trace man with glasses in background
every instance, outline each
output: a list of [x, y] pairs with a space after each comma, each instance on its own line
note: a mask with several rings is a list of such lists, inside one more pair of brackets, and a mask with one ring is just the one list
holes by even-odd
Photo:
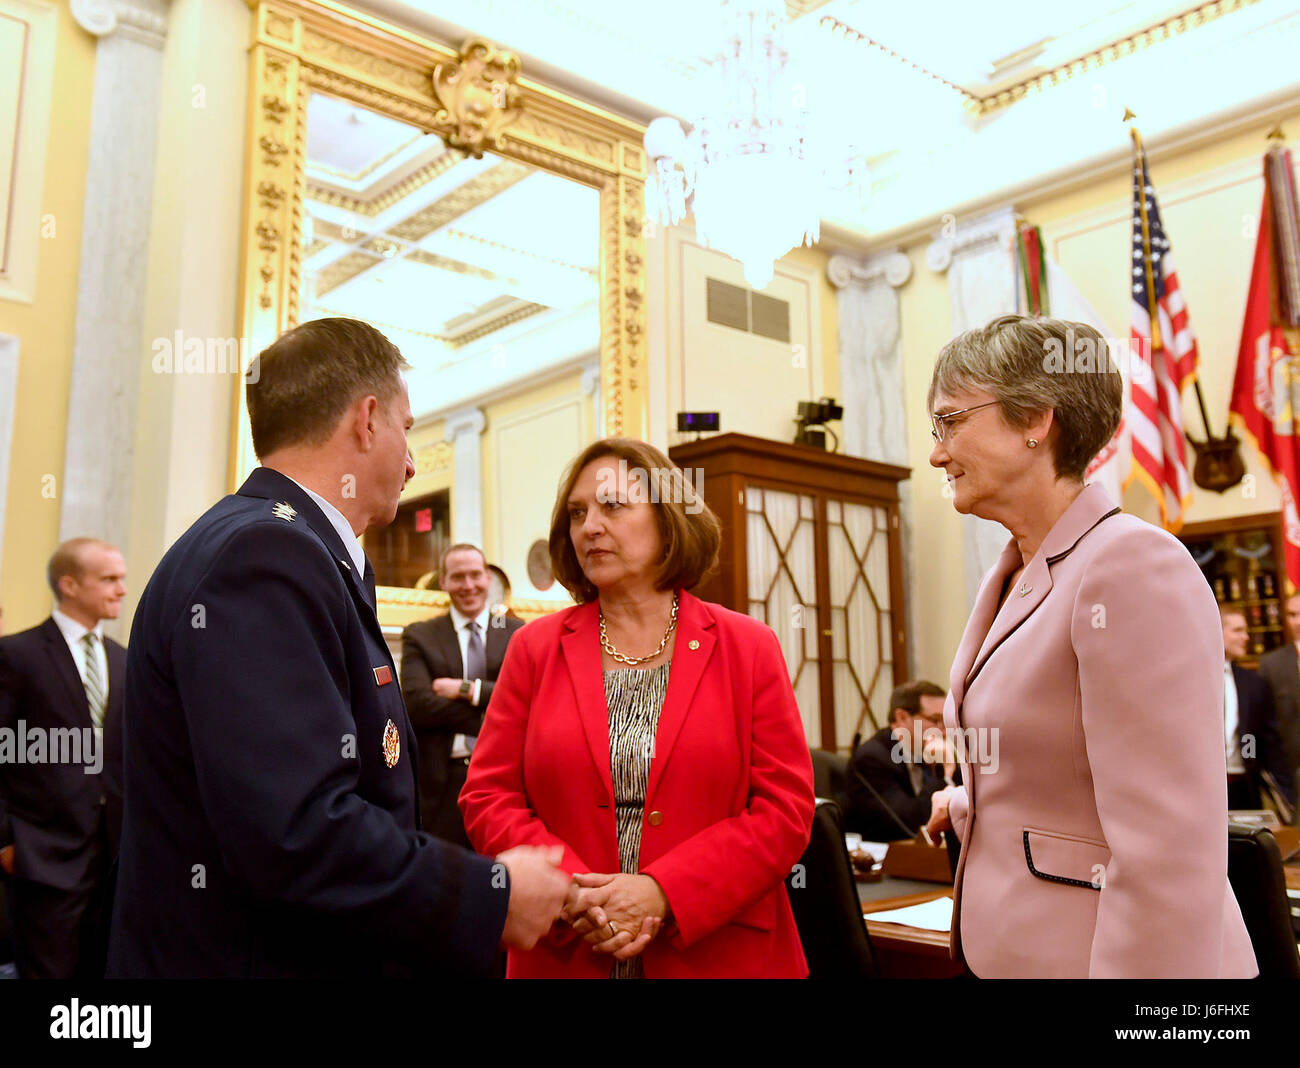
[[931, 796], [952, 783], [956, 773], [954, 756], [944, 746], [943, 722], [944, 690], [932, 682], [919, 680], [899, 686], [891, 693], [888, 724], [856, 749], [852, 757], [848, 786], [849, 810], [846, 814], [845, 829], [858, 832], [870, 841], [892, 841], [914, 836], [931, 817]]

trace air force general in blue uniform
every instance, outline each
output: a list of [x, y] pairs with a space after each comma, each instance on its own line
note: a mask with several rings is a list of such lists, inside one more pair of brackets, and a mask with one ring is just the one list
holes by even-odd
[[[109, 962], [109, 976], [354, 977], [412, 974], [489, 974], [507, 923], [513, 869], [419, 832], [416, 747], [395, 669], [376, 616], [373, 572], [339, 509], [282, 472], [264, 466], [199, 519], [165, 555], [144, 592], [134, 617], [128, 656], [124, 734], [125, 814]], [[402, 427], [387, 447], [411, 473]], [[368, 415], [361, 411], [358, 434], [364, 439]]]

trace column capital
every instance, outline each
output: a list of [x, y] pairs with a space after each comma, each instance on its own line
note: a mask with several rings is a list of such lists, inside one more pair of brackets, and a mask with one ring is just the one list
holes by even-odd
[[935, 235], [935, 239], [927, 248], [926, 261], [930, 269], [938, 273], [946, 272], [952, 263], [954, 257], [990, 243], [1008, 241], [1014, 236], [1016, 227], [1016, 212], [1014, 206], [1006, 205], [995, 210], [969, 219], [946, 222]]
[[472, 434], [476, 437], [482, 434], [486, 426], [486, 419], [482, 409], [475, 407], [471, 407], [453, 412], [445, 417], [444, 440], [448, 442], [454, 442], [459, 436]]
[[581, 371], [580, 386], [582, 393], [586, 396], [594, 395], [598, 390], [600, 385], [600, 366], [598, 361], [583, 367]]
[[910, 278], [912, 267], [910, 258], [898, 248], [859, 258], [843, 254], [832, 255], [827, 265], [827, 278], [839, 290], [853, 284], [867, 286], [884, 282], [895, 288], [902, 286]]
[[167, 24], [166, 15], [168, 0], [70, 0], [70, 10], [76, 22], [89, 33], [101, 38], [119, 31], [125, 36], [161, 49], [165, 40]]

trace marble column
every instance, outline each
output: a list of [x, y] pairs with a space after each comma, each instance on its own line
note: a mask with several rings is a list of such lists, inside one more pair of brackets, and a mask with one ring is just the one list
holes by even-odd
[[[939, 273], [946, 273], [949, 286], [952, 335], [982, 326], [998, 316], [1016, 312], [1015, 272], [1011, 249], [1015, 234], [1015, 209], [1007, 206], [969, 220], [947, 223], [926, 251], [927, 266]], [[962, 517], [966, 585], [969, 608], [973, 604], [982, 577], [998, 559], [1010, 536], [1001, 524], [967, 515]]]
[[70, 7], [76, 22], [99, 39], [96, 55], [64, 473], [61, 492], [60, 537], [95, 536], [125, 548], [129, 534], [135, 428], [138, 408], [140, 352], [148, 350], [143, 333], [158, 123], [168, 0], [72, 0]]
[[446, 417], [444, 438], [453, 448], [453, 481], [451, 507], [451, 538], [453, 542], [466, 542], [483, 547], [483, 481], [481, 435], [487, 425], [483, 410], [473, 407], [451, 413]]
[[601, 371], [598, 358], [596, 362], [583, 366], [581, 374], [580, 387], [584, 396], [592, 398], [594, 417], [594, 431], [596, 440], [603, 436], [603, 408], [601, 392]]
[[[893, 464], [908, 466], [907, 421], [901, 341], [900, 305], [897, 290], [911, 277], [911, 260], [898, 249], [861, 258], [835, 254], [827, 264], [827, 277], [836, 288], [841, 402], [844, 408], [841, 450], [845, 454]], [[905, 611], [905, 620], [917, 620], [916, 591], [913, 568], [912, 489], [909, 481], [900, 482], [900, 534], [905, 604], [893, 609]], [[909, 664], [898, 666], [895, 682], [915, 676], [913, 643], [908, 644]]]

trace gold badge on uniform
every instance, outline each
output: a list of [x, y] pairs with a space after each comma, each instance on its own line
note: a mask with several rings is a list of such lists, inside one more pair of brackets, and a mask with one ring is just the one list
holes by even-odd
[[394, 722], [390, 718], [387, 722], [383, 738], [383, 752], [386, 765], [390, 768], [396, 767], [400, 757], [400, 738], [398, 730]]

